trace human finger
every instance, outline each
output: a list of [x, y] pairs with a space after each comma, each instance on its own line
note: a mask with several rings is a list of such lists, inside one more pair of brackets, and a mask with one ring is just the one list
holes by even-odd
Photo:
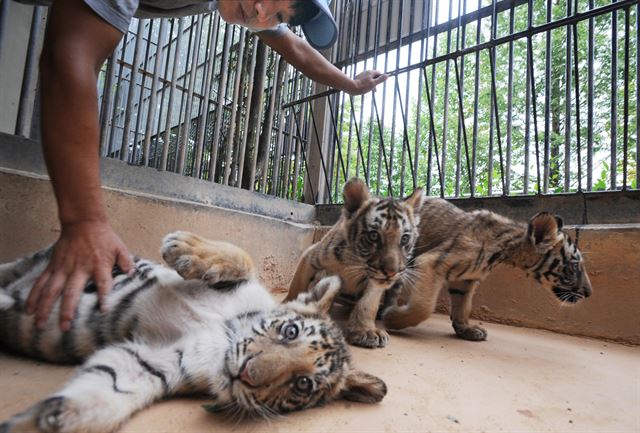
[[85, 272], [75, 272], [66, 282], [66, 286], [63, 291], [61, 306], [59, 316], [59, 326], [63, 333], [71, 329], [71, 323], [75, 318], [77, 306], [84, 288], [89, 277]]
[[129, 252], [125, 248], [117, 251], [116, 262], [118, 266], [123, 272], [128, 274], [133, 270], [135, 265]]
[[47, 283], [39, 300], [36, 315], [36, 325], [39, 329], [43, 329], [45, 326], [48, 318], [55, 302], [61, 294], [68, 276], [61, 272], [53, 273], [53, 274]]
[[95, 272], [95, 282], [97, 290], [97, 294], [101, 312], [107, 312], [106, 298], [107, 294], [111, 291], [113, 280], [112, 276], [110, 272], [106, 272], [103, 268]]
[[52, 274], [51, 268], [47, 267], [38, 278], [34, 284], [27, 298], [26, 303], [26, 313], [30, 315], [34, 314], [44, 288], [47, 284]]

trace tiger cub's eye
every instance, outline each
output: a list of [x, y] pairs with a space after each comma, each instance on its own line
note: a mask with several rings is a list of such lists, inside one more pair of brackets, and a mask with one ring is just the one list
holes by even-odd
[[404, 234], [401, 238], [400, 244], [402, 245], [400, 246], [404, 246], [408, 244], [411, 238], [409, 234]]
[[299, 331], [298, 326], [295, 324], [288, 324], [283, 328], [282, 333], [283, 337], [288, 340], [293, 340], [298, 337]]
[[367, 235], [368, 240], [372, 242], [376, 242], [379, 238], [379, 234], [377, 231], [373, 230], [372, 230], [368, 232]]
[[313, 382], [309, 377], [303, 376], [299, 376], [295, 381], [295, 388], [298, 393], [303, 394], [309, 394], [313, 389]]

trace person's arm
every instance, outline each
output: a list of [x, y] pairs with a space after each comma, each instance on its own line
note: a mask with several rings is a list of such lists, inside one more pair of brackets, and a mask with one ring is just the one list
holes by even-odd
[[36, 322], [42, 327], [59, 295], [63, 296], [59, 322], [63, 330], [69, 329], [80, 296], [88, 279], [94, 279], [101, 300], [110, 289], [112, 281], [111, 273], [114, 263], [127, 273], [133, 266], [126, 247], [109, 225], [102, 199], [99, 166], [99, 132], [96, 82], [100, 68], [107, 56], [111, 54], [122, 36], [120, 32], [98, 16], [80, 0], [56, 0], [50, 11], [40, 63], [40, 74], [42, 106], [42, 142], [45, 159], [57, 201], [61, 232], [49, 264], [34, 285], [27, 300], [27, 313], [36, 313]]
[[263, 41], [277, 52], [289, 63], [308, 77], [315, 81], [346, 92], [352, 95], [358, 95], [366, 93], [372, 90], [379, 84], [385, 81], [389, 77], [378, 71], [366, 71], [351, 79], [326, 59], [307, 42], [293, 33], [288, 28], [280, 33], [262, 32], [256, 33]]

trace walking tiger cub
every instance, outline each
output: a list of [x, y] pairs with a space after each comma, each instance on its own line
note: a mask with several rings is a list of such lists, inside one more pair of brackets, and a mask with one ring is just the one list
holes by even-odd
[[343, 190], [344, 204], [340, 219], [320, 241], [307, 249], [300, 260], [289, 288], [287, 300], [291, 300], [307, 289], [318, 273], [328, 272], [342, 277], [342, 294], [361, 297], [352, 310], [346, 326], [346, 338], [349, 343], [365, 347], [385, 347], [389, 337], [385, 330], [376, 327], [375, 320], [380, 302], [385, 291], [395, 283], [408, 277], [407, 266], [419, 234], [420, 211], [425, 196], [419, 188], [407, 199], [379, 198], [370, 196], [367, 186], [360, 179], [354, 178], [346, 183]]
[[[456, 336], [477, 342], [486, 339], [488, 333], [483, 328], [469, 324], [473, 295], [480, 282], [499, 264], [507, 264], [524, 270], [527, 275], [532, 276], [544, 287], [552, 291], [562, 303], [574, 303], [591, 295], [592, 289], [581, 253], [569, 235], [563, 229], [563, 222], [560, 217], [547, 212], [541, 212], [532, 217], [528, 223], [517, 222], [488, 210], [464, 211], [440, 198], [426, 198], [420, 213], [421, 222], [411, 267], [411, 276], [403, 280], [404, 284], [389, 292], [383, 316], [385, 326], [391, 329], [399, 329], [416, 325], [427, 319], [434, 309], [440, 290], [447, 287], [451, 302], [450, 316]], [[397, 305], [400, 298], [402, 305]]]
[[36, 330], [33, 317], [23, 313], [24, 303], [32, 284], [46, 266], [51, 249], [0, 267], [0, 344], [17, 353], [56, 362], [74, 362], [87, 358], [73, 379], [58, 392], [0, 425], [0, 432], [109, 432], [115, 430], [135, 412], [157, 400], [169, 396], [206, 393], [213, 401], [210, 410], [225, 410], [240, 416], [270, 416], [320, 405], [339, 398], [370, 403], [380, 401], [386, 393], [384, 381], [353, 368], [341, 330], [326, 315], [341, 286], [337, 277], [326, 277], [309, 293], [302, 294], [291, 302], [279, 305], [257, 280], [253, 262], [243, 250], [227, 243], [210, 241], [186, 232], [178, 232], [165, 237], [162, 248], [163, 258], [172, 269], [144, 260], [137, 260], [134, 275], [116, 275], [112, 290], [105, 300], [109, 311], [101, 314], [96, 293], [84, 292], [71, 331], [62, 334], [55, 323], [59, 304], [52, 313], [45, 331]]
[[424, 197], [419, 188], [406, 200], [372, 198], [365, 184], [357, 179], [351, 179], [344, 187], [344, 208], [342, 217], [320, 242], [310, 247], [302, 257], [291, 285], [287, 299], [293, 299], [305, 289], [315, 274], [321, 271], [340, 275], [343, 280], [343, 293], [359, 296], [347, 326], [347, 338], [350, 343], [367, 347], [383, 347], [387, 341], [387, 334], [378, 328], [374, 333], [382, 338], [353, 336], [352, 331], [365, 322], [370, 333], [383, 292], [385, 296], [382, 317], [386, 329], [398, 329], [417, 325], [428, 318], [434, 309], [440, 291], [447, 287], [451, 300], [451, 319], [456, 335], [464, 339], [478, 341], [486, 339], [486, 329], [469, 324], [473, 294], [479, 284], [499, 264], [506, 264], [521, 268], [554, 294], [562, 303], [574, 303], [591, 295], [592, 289], [580, 251], [567, 233], [562, 230], [562, 218], [546, 212], [537, 213], [526, 225], [486, 210], [467, 212], [442, 199]]

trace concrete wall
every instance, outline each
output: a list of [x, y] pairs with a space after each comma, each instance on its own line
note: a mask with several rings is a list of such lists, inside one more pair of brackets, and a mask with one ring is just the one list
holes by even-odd
[[[313, 218], [315, 214], [313, 207], [197, 180], [127, 165], [119, 161], [102, 160], [104, 198], [111, 224], [125, 242], [132, 253], [159, 260], [159, 246], [163, 235], [176, 230], [190, 230], [208, 238], [230, 241], [244, 248], [252, 255], [267, 286], [275, 291], [286, 289], [300, 255], [312, 241], [315, 229]], [[46, 175], [39, 148], [36, 144], [28, 140], [0, 134], [0, 262], [9, 261], [27, 253], [42, 248], [56, 240], [59, 233], [56, 207], [50, 182]]]

